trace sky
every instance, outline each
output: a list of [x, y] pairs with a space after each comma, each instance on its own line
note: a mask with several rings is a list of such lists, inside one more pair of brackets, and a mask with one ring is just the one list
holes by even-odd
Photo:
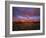
[[13, 16], [13, 18], [14, 22], [16, 18], [18, 20], [22, 19], [26, 19], [30, 20], [31, 19], [35, 20], [38, 19], [39, 21], [40, 17], [40, 8], [35, 8], [23, 7], [14, 7], [12, 8], [13, 12], [12, 10]]

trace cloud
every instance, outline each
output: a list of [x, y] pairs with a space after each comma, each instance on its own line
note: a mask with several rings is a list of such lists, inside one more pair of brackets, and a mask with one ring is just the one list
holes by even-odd
[[16, 16], [18, 17], [13, 17], [13, 21], [40, 21], [40, 16], [31, 16], [33, 17], [27, 16], [28, 17], [22, 16]]

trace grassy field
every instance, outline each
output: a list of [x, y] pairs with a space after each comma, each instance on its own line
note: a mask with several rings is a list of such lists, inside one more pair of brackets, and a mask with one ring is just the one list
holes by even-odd
[[11, 30], [15, 31], [19, 31], [28, 30], [40, 30], [40, 22], [13, 22], [13, 29]]

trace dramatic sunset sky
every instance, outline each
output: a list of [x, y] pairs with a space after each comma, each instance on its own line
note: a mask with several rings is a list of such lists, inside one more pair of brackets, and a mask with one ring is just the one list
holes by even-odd
[[12, 8], [13, 12], [12, 11], [13, 15], [13, 21], [27, 20], [38, 21], [39, 21], [40, 17], [40, 8], [35, 8], [23, 7], [14, 7]]

